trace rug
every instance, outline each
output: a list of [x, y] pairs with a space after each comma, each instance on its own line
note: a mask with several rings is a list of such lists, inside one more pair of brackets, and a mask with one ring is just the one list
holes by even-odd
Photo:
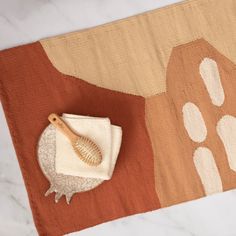
[[[236, 2], [232, 0], [190, 0], [93, 28], [41, 40], [33, 43], [0, 51], [0, 96], [26, 187], [36, 227], [39, 235], [56, 236], [80, 230], [122, 217], [154, 210], [236, 188], [236, 33]], [[54, 202], [53, 193], [47, 197], [43, 195], [50, 185], [40, 169], [37, 159], [38, 139], [49, 123], [46, 117], [53, 112], [60, 114], [65, 113], [110, 118], [112, 124], [121, 126], [123, 131], [122, 145], [112, 179], [89, 191], [76, 194], [69, 205], [64, 201]]]

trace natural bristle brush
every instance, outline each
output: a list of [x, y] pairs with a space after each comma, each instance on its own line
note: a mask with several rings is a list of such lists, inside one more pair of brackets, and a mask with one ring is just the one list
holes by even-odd
[[48, 120], [69, 139], [74, 150], [77, 155], [82, 161], [91, 166], [95, 166], [99, 165], [102, 161], [102, 154], [98, 146], [90, 139], [86, 137], [77, 134], [65, 123], [61, 117], [54, 113], [53, 113], [49, 115]]

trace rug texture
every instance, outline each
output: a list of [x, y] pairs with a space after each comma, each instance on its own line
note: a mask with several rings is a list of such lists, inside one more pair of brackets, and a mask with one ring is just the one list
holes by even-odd
[[[34, 219], [39, 235], [56, 236], [76, 231], [118, 218], [154, 210], [236, 188], [236, 18], [236, 0], [191, 0], [90, 29], [50, 38], [26, 45], [0, 51], [0, 96], [24, 179]], [[103, 183], [93, 190], [76, 194], [68, 206], [65, 201], [54, 202], [54, 195], [43, 196], [50, 184], [42, 173], [37, 160], [37, 150], [39, 137], [48, 124], [47, 117], [52, 112], [60, 114], [64, 113], [102, 117], [109, 117], [112, 124], [123, 127], [123, 136], [121, 148], [112, 179]]]

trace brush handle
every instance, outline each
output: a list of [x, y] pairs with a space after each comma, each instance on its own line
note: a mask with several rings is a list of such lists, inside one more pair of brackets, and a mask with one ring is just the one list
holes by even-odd
[[51, 123], [53, 125], [64, 134], [67, 138], [73, 142], [77, 139], [78, 139], [79, 136], [71, 130], [71, 128], [65, 123], [61, 117], [54, 113], [53, 113], [48, 116], [48, 119]]

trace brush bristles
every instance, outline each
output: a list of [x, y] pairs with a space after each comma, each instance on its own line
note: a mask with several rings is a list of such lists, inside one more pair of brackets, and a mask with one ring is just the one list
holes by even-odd
[[74, 142], [73, 147], [75, 151], [78, 155], [80, 159], [86, 163], [91, 166], [95, 166], [99, 165], [102, 161], [102, 155], [100, 150], [98, 146], [91, 140], [85, 137], [80, 137]]

